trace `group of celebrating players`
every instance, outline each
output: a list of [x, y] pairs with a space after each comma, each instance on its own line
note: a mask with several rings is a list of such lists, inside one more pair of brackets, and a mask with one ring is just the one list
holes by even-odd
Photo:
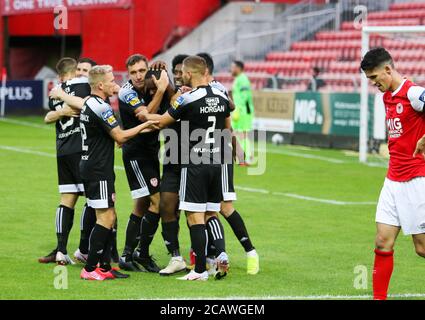
[[[67, 244], [74, 218], [74, 208], [79, 196], [85, 194], [86, 200], [81, 217], [81, 232], [79, 248], [74, 253], [75, 260], [84, 264], [80, 277], [87, 280], [103, 280], [130, 277], [121, 270], [136, 272], [151, 272], [168, 275], [192, 269], [180, 280], [206, 280], [211, 276], [219, 280], [228, 274], [229, 260], [225, 246], [224, 229], [219, 218], [219, 213], [227, 220], [247, 255], [247, 273], [253, 275], [259, 273], [259, 257], [250, 239], [243, 219], [233, 206], [236, 196], [233, 183], [233, 166], [236, 158], [243, 164], [245, 155], [232, 129], [231, 112], [235, 107], [225, 87], [213, 79], [214, 64], [210, 54], [202, 53], [194, 56], [178, 55], [172, 61], [173, 84], [169, 79], [165, 63], [158, 61], [149, 66], [148, 60], [141, 54], [130, 55], [126, 62], [129, 80], [120, 87], [115, 82], [112, 67], [105, 65], [97, 65], [92, 59], [84, 58], [77, 61], [71, 58], [62, 58], [56, 66], [61, 83], [50, 92], [49, 111], [45, 118], [45, 123], [56, 123], [57, 162], [60, 202], [56, 212], [57, 247], [50, 254], [38, 259], [42, 263], [74, 264], [67, 251]], [[122, 149], [122, 156], [128, 183], [134, 203], [127, 225], [124, 250], [119, 257], [117, 246], [117, 221], [115, 209], [114, 166], [114, 152], [115, 144]], [[150, 254], [149, 248], [161, 220], [163, 240], [171, 257], [167, 266], [161, 269]], [[185, 211], [191, 239], [190, 264], [187, 264], [180, 251], [179, 240], [179, 224], [180, 210]], [[117, 93], [119, 100], [119, 119], [114, 113], [108, 99]], [[160, 129], [165, 137], [162, 176], [160, 174]], [[240, 74], [241, 64], [236, 62], [233, 66]], [[112, 267], [111, 262], [118, 263], [118, 267]]]
[[[201, 53], [195, 56], [178, 55], [172, 62], [174, 85], [170, 83], [164, 62], [157, 62], [149, 67], [147, 59], [138, 53], [131, 56], [126, 61], [129, 79], [121, 88], [115, 83], [112, 68], [107, 65], [98, 66], [90, 59], [63, 58], [56, 64], [61, 84], [50, 92], [50, 110], [45, 118], [45, 123], [56, 123], [57, 163], [61, 200], [56, 212], [57, 247], [48, 255], [39, 259], [41, 263], [56, 262], [62, 264], [74, 263], [67, 254], [67, 242], [74, 218], [74, 208], [79, 196], [84, 194], [87, 200], [81, 218], [81, 235], [79, 247], [74, 254], [75, 259], [85, 264], [80, 277], [91, 281], [129, 277], [120, 270], [139, 272], [144, 271], [170, 275], [192, 268], [181, 280], [206, 280], [211, 276], [221, 280], [229, 270], [229, 258], [226, 252], [223, 229], [218, 212], [227, 220], [247, 254], [247, 274], [257, 274], [259, 270], [259, 257], [250, 239], [243, 220], [233, 206], [236, 196], [233, 184], [233, 166], [235, 158], [244, 159], [245, 155], [232, 131], [231, 111], [235, 107], [226, 89], [212, 77], [214, 65], [210, 55]], [[371, 49], [362, 59], [361, 68], [372, 83], [382, 92], [386, 113], [390, 158], [388, 174], [380, 195], [376, 213], [377, 230], [373, 279], [374, 299], [386, 299], [393, 268], [394, 245], [401, 229], [412, 238], [417, 254], [425, 258], [425, 209], [423, 193], [425, 189], [425, 116], [425, 89], [404, 78], [397, 72], [391, 55], [383, 48]], [[127, 226], [125, 245], [122, 255], [118, 255], [116, 236], [114, 153], [115, 143], [122, 148], [123, 161], [134, 204]], [[161, 220], [162, 236], [171, 258], [167, 267], [160, 269], [149, 252], [149, 247]], [[180, 209], [185, 211], [191, 239], [191, 264], [187, 265], [181, 254], [178, 237]], [[109, 98], [117, 93], [119, 98], [120, 124], [109, 103]], [[160, 177], [160, 149], [159, 130], [163, 130], [165, 138], [162, 177]], [[113, 268], [110, 262], [117, 262], [120, 268]]]

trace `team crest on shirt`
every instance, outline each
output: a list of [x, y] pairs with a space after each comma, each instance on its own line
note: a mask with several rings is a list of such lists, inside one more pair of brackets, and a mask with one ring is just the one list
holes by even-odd
[[156, 178], [152, 178], [151, 180], [150, 178], [150, 182], [153, 187], [157, 187], [158, 185], [158, 179]]
[[117, 121], [112, 110], [110, 109], [102, 113], [102, 119], [106, 122], [111, 125], [114, 125]]
[[402, 103], [398, 103], [396, 107], [396, 110], [397, 114], [401, 114], [402, 113], [404, 108], [403, 107]]

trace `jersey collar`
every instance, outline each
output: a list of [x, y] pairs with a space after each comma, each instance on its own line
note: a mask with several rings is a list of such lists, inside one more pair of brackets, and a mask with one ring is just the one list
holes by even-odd
[[394, 97], [397, 93], [398, 95], [398, 93], [404, 85], [407, 80], [408, 79], [404, 79], [397, 89], [393, 92], [392, 93], [392, 97]]

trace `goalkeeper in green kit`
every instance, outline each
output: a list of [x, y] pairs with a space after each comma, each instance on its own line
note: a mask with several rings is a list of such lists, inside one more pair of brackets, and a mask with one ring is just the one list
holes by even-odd
[[248, 165], [252, 163], [254, 154], [253, 151], [253, 141], [250, 140], [250, 132], [252, 129], [252, 124], [254, 117], [254, 108], [253, 99], [250, 81], [243, 71], [244, 71], [244, 63], [240, 61], [233, 61], [231, 68], [231, 73], [234, 78], [232, 90], [232, 97], [235, 105], [235, 109], [232, 113], [232, 127], [245, 153], [245, 162], [239, 165]]

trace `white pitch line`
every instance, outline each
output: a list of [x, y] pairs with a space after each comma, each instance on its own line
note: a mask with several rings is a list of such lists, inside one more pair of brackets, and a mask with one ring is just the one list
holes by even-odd
[[349, 205], [376, 205], [376, 202], [355, 202], [343, 201], [328, 199], [317, 198], [300, 195], [291, 193], [273, 192], [270, 191], [265, 189], [259, 189], [240, 186], [235, 186], [235, 188], [240, 190], [249, 192], [265, 194], [269, 194], [277, 196], [283, 196], [291, 198], [301, 199], [301, 200], [317, 202], [329, 204], [334, 205], [342, 205], [340, 206]]
[[22, 148], [17, 147], [7, 146], [0, 145], [0, 149], [17, 152], [22, 153], [24, 153], [36, 155], [55, 158], [57, 156], [54, 154], [45, 152], [30, 150]]
[[[253, 188], [241, 186], [234, 186], [238, 189], [248, 192], [264, 194], [268, 194], [278, 196], [283, 196], [293, 198], [301, 199], [301, 200], [318, 202], [335, 205], [375, 205], [375, 202], [348, 202], [335, 200], [316, 198], [301, 195], [290, 193], [274, 192], [264, 189]], [[55, 158], [56, 156], [55, 154], [44, 152], [31, 150], [17, 147], [7, 146], [0, 145], [0, 149], [22, 153], [30, 154], [48, 157]], [[114, 169], [123, 171], [126, 169], [122, 166], [115, 165]]]
[[342, 201], [327, 199], [317, 198], [305, 196], [289, 193], [273, 192], [273, 195], [280, 195], [293, 198], [300, 199], [308, 201], [318, 202], [336, 205], [376, 205], [376, 202], [356, 202]]
[[259, 149], [258, 152], [264, 152], [268, 153], [285, 155], [304, 158], [317, 160], [324, 161], [336, 164], [343, 164], [346, 162], [343, 160], [333, 158], [314, 155], [311, 154], [301, 153], [290, 151], [272, 149], [266, 148], [268, 149]]
[[52, 130], [53, 127], [51, 126], [34, 123], [30, 122], [17, 120], [13, 119], [4, 118], [0, 118], [0, 122], [1, 121], [9, 123], [14, 124], [31, 127], [47, 130]]
[[[153, 299], [146, 299], [148, 300], [351, 300], [355, 299], [368, 300], [372, 300], [373, 296], [371, 295], [308, 295], [304, 296], [240, 296], [218, 297], [188, 297], [184, 298], [178, 297], [173, 297]], [[391, 298], [425, 298], [425, 293], [407, 293], [405, 294], [389, 294], [388, 297]], [[140, 298], [145, 299], [147, 298]]]

